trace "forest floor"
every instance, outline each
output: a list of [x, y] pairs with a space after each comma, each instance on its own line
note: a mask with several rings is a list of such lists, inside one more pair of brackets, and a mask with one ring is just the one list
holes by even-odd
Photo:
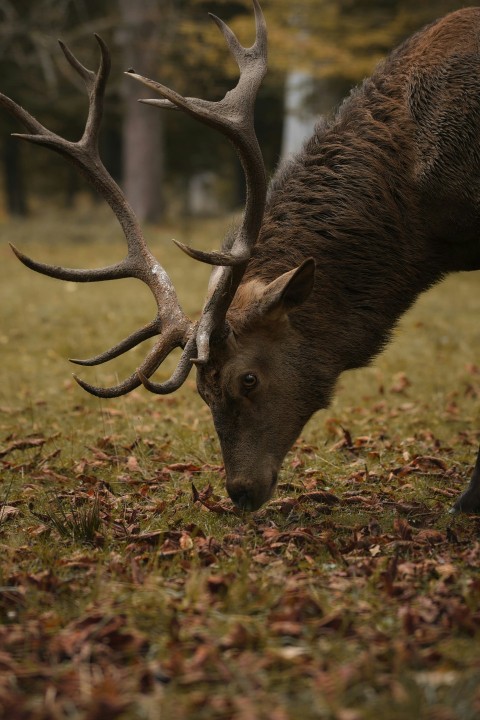
[[[221, 455], [209, 412], [196, 393], [194, 373], [174, 396], [158, 397], [141, 389], [117, 400], [100, 400], [85, 394], [72, 379], [67, 357], [88, 357], [110, 346], [153, 317], [154, 304], [147, 290], [130, 280], [79, 286], [39, 276], [20, 265], [6, 245], [11, 240], [36, 259], [69, 266], [98, 266], [121, 258], [120, 232], [105, 212], [97, 211], [2, 224], [0, 255], [1, 351], [0, 394], [0, 717], [12, 720], [82, 719], [211, 720], [378, 720], [475, 720], [480, 714], [480, 517], [448, 513], [468, 479], [480, 441], [480, 273], [453, 277], [423, 296], [401, 322], [391, 345], [371, 367], [342, 376], [333, 404], [311, 420], [285, 461], [276, 497], [257, 513], [241, 515], [226, 497]], [[224, 228], [216, 221], [175, 229], [149, 228], [150, 245], [173, 278], [186, 312], [197, 317], [205, 294], [208, 269], [184, 256], [170, 242], [172, 235], [207, 248], [218, 246]], [[145, 354], [144, 346], [105, 366], [81, 369], [80, 375], [90, 382], [108, 384], [133, 372]], [[156, 376], [166, 376], [172, 368], [170, 359]]]

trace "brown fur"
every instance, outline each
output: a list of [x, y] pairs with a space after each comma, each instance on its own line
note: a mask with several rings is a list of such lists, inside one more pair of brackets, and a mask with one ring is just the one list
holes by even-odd
[[[234, 339], [215, 348], [208, 366], [198, 372], [198, 388], [210, 405], [222, 445], [230, 495], [243, 507], [253, 509], [270, 496], [282, 458], [312, 413], [327, 405], [337, 377], [344, 370], [364, 366], [383, 348], [399, 318], [421, 293], [452, 271], [480, 269], [480, 8], [469, 8], [451, 14], [411, 37], [385, 60], [368, 80], [350, 94], [331, 121], [321, 121], [299, 155], [281, 166], [271, 182], [265, 216], [253, 256], [227, 316]], [[271, 304], [277, 288], [269, 285], [308, 258], [316, 260], [314, 290], [298, 302], [306, 277], [292, 281], [296, 289]], [[247, 398], [232, 391], [232, 377], [239, 378], [248, 371], [262, 376], [255, 393]], [[466, 494], [458, 507], [480, 510], [480, 469]]]

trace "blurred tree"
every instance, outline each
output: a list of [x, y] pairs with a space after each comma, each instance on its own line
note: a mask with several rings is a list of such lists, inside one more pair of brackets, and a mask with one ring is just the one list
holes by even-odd
[[[74, 49], [82, 32], [93, 33], [93, 26], [101, 32], [112, 23], [102, 11], [105, 4], [100, 0], [96, 5], [96, 11], [101, 17], [93, 17], [87, 3], [76, 0], [37, 0], [34, 4], [24, 0], [0, 0], [0, 62], [2, 82], [1, 91], [24, 105], [46, 125], [56, 132], [78, 137], [82, 132], [86, 106], [85, 92], [79, 79], [66, 64], [55, 38], [60, 36]], [[74, 173], [65, 164], [45, 153], [36, 153], [30, 148], [9, 137], [10, 132], [21, 132], [22, 128], [5, 114], [1, 113], [0, 118], [5, 193], [7, 209], [14, 214], [26, 214], [27, 208], [22, 157], [39, 164], [47, 163], [53, 172], [42, 172], [42, 189], [54, 188], [71, 189]], [[80, 54], [82, 62], [88, 66], [95, 67], [98, 61], [93, 43], [89, 43], [90, 48]], [[63, 83], [66, 77], [73, 81], [73, 88]]]
[[453, 10], [463, 7], [464, 3], [458, 0], [424, 0], [420, 3], [413, 0], [298, 0], [294, 4], [287, 0], [263, 0], [270, 30], [270, 62], [278, 70], [288, 71], [292, 66], [306, 70], [318, 77], [344, 78], [350, 82], [357, 82], [369, 74], [377, 62], [403, 39], [427, 23]]
[[[162, 192], [164, 157], [162, 114], [154, 112], [137, 102], [139, 97], [149, 97], [136, 82], [128, 80], [123, 84], [124, 112], [122, 140], [123, 180], [125, 193], [140, 221], [157, 221], [161, 219], [163, 204]], [[167, 36], [172, 33], [168, 29], [171, 19], [172, 3], [167, 0], [158, 1], [154, 0], [119, 0], [120, 18], [121, 22], [117, 35], [117, 41], [121, 48], [124, 68], [131, 68], [148, 77], [156, 76], [156, 67], [161, 50], [160, 37], [164, 32]]]
[[[107, 165], [116, 178], [121, 174], [120, 157], [123, 153], [123, 184], [139, 216], [157, 220], [164, 205], [164, 191], [176, 198], [186, 176], [200, 170], [214, 169], [239, 188], [244, 183], [226, 139], [181, 114], [160, 111], [136, 103], [142, 88], [121, 73], [129, 66], [172, 87], [183, 94], [218, 99], [235, 83], [238, 71], [217, 28], [209, 20], [207, 12], [212, 11], [227, 21], [245, 46], [253, 42], [252, 0], [120, 0], [116, 3], [97, 0], [0, 0], [0, 60], [1, 90], [20, 101], [52, 129], [68, 136], [78, 136], [82, 131], [86, 107], [85, 94], [58, 49], [54, 38], [61, 36], [86, 66], [95, 67], [98, 60], [95, 44], [84, 39], [94, 31], [101, 33], [114, 54], [101, 149]], [[269, 72], [258, 99], [257, 129], [269, 169], [275, 164], [280, 149], [285, 79], [291, 69], [309, 73], [316, 81], [309, 100], [316, 113], [332, 107], [347, 89], [370, 73], [375, 63], [404, 37], [430, 20], [464, 4], [459, 0], [323, 0], [261, 0], [268, 22], [270, 51]], [[44, 192], [74, 190], [77, 182], [69, 169], [51, 156], [31, 152], [27, 146], [4, 144], [3, 154], [9, 210], [23, 213], [25, 205], [19, 150], [37, 167], [48, 166], [48, 171], [39, 173], [36, 188]], [[2, 143], [8, 132], [17, 130], [2, 113], [0, 120]]]

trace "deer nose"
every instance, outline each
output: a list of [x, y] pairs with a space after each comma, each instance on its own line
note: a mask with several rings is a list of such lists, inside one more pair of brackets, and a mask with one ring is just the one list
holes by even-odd
[[[257, 483], [252, 483], [240, 477], [227, 481], [227, 490], [231, 499], [238, 508], [244, 511], [251, 512], [259, 509], [271, 496], [275, 488], [277, 477], [277, 472], [273, 470], [270, 481], [267, 485], [257, 479]], [[265, 477], [260, 479], [264, 481]]]
[[256, 509], [256, 505], [254, 501], [253, 493], [249, 492], [250, 491], [243, 486], [239, 485], [228, 488], [228, 493], [231, 499], [237, 507], [241, 510], [249, 512]]

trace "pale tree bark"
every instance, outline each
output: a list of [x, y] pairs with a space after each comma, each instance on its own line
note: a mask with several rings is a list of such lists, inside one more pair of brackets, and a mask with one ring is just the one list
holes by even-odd
[[292, 70], [287, 73], [285, 84], [284, 109], [284, 119], [281, 154], [282, 161], [300, 151], [306, 139], [312, 135], [317, 117], [308, 106], [308, 99], [312, 91], [313, 81], [311, 74], [304, 71]]
[[[139, 98], [148, 96], [140, 84], [126, 77], [124, 83], [124, 115], [122, 135], [123, 185], [125, 193], [140, 221], [158, 222], [162, 218], [163, 208], [164, 152], [163, 140], [162, 112], [155, 108], [148, 107], [138, 102]], [[122, 22], [118, 35], [122, 50], [123, 62], [126, 70], [132, 68], [141, 74], [155, 78], [158, 73], [158, 60], [160, 52], [159, 17], [161, 13], [162, 0], [119, 0], [119, 6]]]
[[326, 117], [330, 116], [348, 89], [343, 87], [340, 83], [327, 80], [315, 79], [311, 73], [303, 70], [292, 70], [287, 73], [285, 85], [284, 106], [284, 120], [281, 155], [282, 160], [292, 156], [300, 151], [305, 141], [312, 136], [315, 126], [322, 116]]

